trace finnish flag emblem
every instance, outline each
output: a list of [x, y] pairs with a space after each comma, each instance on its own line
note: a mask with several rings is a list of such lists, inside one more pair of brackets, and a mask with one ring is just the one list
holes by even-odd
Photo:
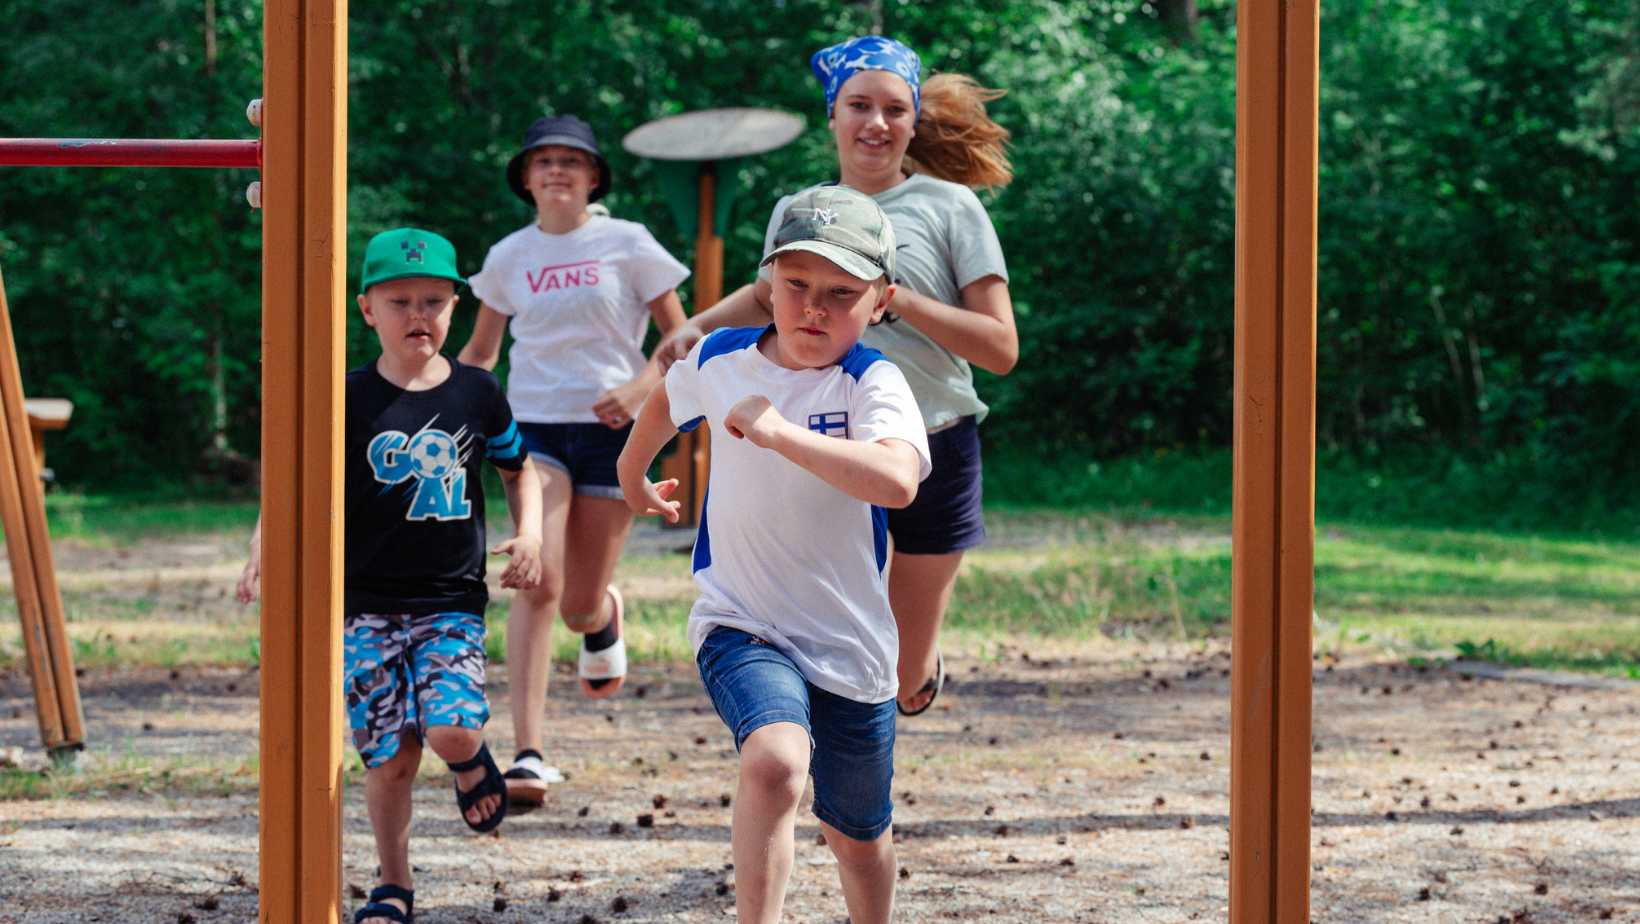
[[808, 420], [809, 430], [828, 436], [844, 439], [848, 439], [848, 412], [830, 412], [832, 413], [810, 414]]

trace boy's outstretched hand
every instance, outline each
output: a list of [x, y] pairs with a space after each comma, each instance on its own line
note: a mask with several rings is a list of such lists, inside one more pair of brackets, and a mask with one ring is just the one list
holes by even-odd
[[511, 589], [532, 589], [541, 583], [542, 567], [540, 550], [541, 540], [532, 536], [522, 536], [503, 541], [492, 549], [492, 554], [508, 554], [511, 558], [501, 576], [501, 587]]
[[676, 523], [680, 517], [681, 502], [667, 500], [680, 482], [676, 479], [668, 479], [657, 484], [644, 477], [641, 485], [633, 489], [623, 487], [626, 500], [634, 514], [641, 516], [660, 515], [669, 522]]

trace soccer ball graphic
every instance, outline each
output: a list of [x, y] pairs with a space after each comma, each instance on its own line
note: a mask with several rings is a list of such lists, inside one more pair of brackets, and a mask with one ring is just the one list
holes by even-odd
[[440, 479], [448, 475], [456, 465], [457, 448], [453, 439], [447, 434], [440, 431], [432, 430], [423, 432], [414, 439], [408, 450], [414, 473], [421, 479]]

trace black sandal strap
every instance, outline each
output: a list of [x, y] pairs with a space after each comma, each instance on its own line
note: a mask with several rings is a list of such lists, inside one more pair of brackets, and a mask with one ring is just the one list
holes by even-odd
[[394, 884], [382, 884], [373, 889], [368, 896], [370, 901], [374, 902], [384, 899], [396, 899], [404, 901], [408, 907], [413, 907], [414, 901], [414, 891]]
[[465, 772], [485, 766], [492, 761], [486, 743], [481, 743], [481, 747], [471, 759], [455, 763], [447, 763], [447, 768], [454, 772]]
[[[462, 772], [483, 767], [486, 771], [485, 777], [470, 789], [462, 791], [458, 781], [455, 787], [458, 806], [464, 821], [471, 830], [480, 833], [488, 832], [499, 826], [509, 810], [509, 799], [504, 778], [489, 751], [487, 744], [483, 744], [474, 758], [455, 764], [448, 765], [452, 771]], [[465, 813], [479, 801], [490, 796], [500, 796], [500, 804], [491, 816], [476, 824], [466, 820]]]
[[[413, 919], [414, 891], [391, 884], [383, 884], [369, 892], [369, 903], [357, 910], [354, 915], [355, 924], [374, 917], [387, 919], [404, 924], [408, 924]], [[402, 911], [396, 906], [386, 903], [385, 899], [395, 899], [405, 902], [406, 908]]]

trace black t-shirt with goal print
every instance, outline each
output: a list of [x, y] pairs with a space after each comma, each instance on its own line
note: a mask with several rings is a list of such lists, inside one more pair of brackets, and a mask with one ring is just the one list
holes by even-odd
[[346, 381], [346, 432], [345, 609], [347, 613], [425, 614], [439, 612], [483, 613], [489, 598], [485, 582], [486, 544], [481, 466], [485, 457], [500, 469], [521, 470], [526, 455], [502, 387], [492, 373], [449, 359], [452, 369], [448, 380], [426, 391], [405, 391], [378, 374], [375, 360], [348, 373]]

